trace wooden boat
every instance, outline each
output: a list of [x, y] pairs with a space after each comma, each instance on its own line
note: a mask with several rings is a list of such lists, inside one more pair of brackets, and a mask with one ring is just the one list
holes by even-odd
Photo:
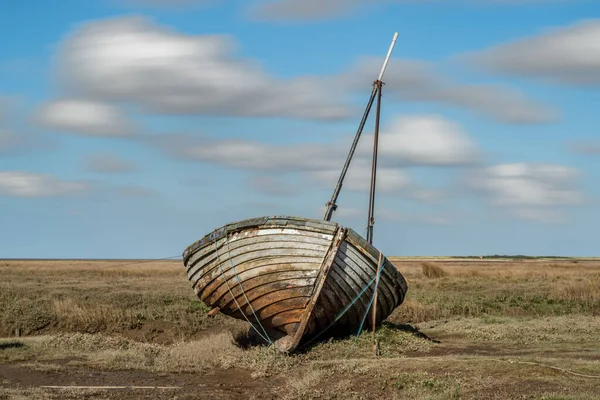
[[[407, 289], [406, 281], [391, 263], [372, 245], [377, 154], [382, 82], [381, 80], [397, 37], [396, 32], [378, 79], [374, 82], [372, 93], [339, 179], [321, 220], [293, 217], [262, 217], [231, 223], [219, 228], [188, 247], [183, 254], [184, 264], [190, 281], [198, 297], [212, 309], [211, 313], [217, 312], [248, 321], [258, 335], [284, 352], [292, 352], [303, 343], [308, 343], [324, 335], [328, 337], [356, 333], [362, 329], [369, 313], [373, 316], [368, 324], [373, 329], [403, 302]], [[366, 240], [351, 229], [330, 221], [337, 207], [336, 201], [369, 112], [377, 95], [377, 102], [368, 222]]]
[[[189, 246], [183, 255], [188, 277], [198, 297], [207, 305], [227, 315], [252, 322], [255, 330], [282, 351], [291, 352], [300, 344], [324, 332], [329, 337], [356, 333], [370, 309], [370, 301], [373, 297], [380, 252], [354, 231], [332, 222], [294, 217], [279, 217], [275, 216], [250, 219], [225, 225]], [[404, 278], [388, 260], [384, 259], [378, 284], [377, 324], [386, 318], [404, 299], [407, 288]]]

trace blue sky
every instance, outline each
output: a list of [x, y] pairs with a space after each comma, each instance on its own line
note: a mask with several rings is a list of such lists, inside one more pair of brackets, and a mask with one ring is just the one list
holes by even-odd
[[[385, 79], [374, 244], [388, 255], [512, 254], [598, 256], [595, 232], [600, 222], [599, 188], [600, 136], [597, 132], [600, 73], [600, 20], [589, 18], [600, 11], [600, 4], [589, 0], [468, 1], [264, 0], [103, 0], [88, 2], [70, 0], [55, 4], [24, 1], [6, 3], [0, 16], [0, 226], [0, 258], [159, 258], [180, 255], [186, 246], [225, 223], [246, 218], [277, 214], [321, 218], [394, 31], [400, 33]], [[343, 189], [334, 220], [365, 233], [373, 117], [368, 123]]]

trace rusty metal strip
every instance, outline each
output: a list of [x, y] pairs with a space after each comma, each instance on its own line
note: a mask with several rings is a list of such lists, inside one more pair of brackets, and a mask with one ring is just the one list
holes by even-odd
[[347, 230], [344, 228], [340, 227], [333, 240], [332, 245], [323, 261], [321, 268], [321, 278], [317, 283], [314, 291], [301, 319], [300, 324], [291, 341], [287, 343], [283, 343], [287, 351], [290, 352], [296, 348], [300, 342], [303, 336], [315, 306], [319, 298], [321, 291], [328, 276], [340, 246], [345, 238]]

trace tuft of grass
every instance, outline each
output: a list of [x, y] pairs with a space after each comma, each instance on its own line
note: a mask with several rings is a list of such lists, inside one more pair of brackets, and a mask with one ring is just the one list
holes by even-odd
[[572, 283], [559, 289], [555, 297], [559, 300], [570, 302], [578, 302], [586, 306], [586, 308], [600, 308], [600, 275], [596, 276], [590, 276]]
[[444, 277], [448, 275], [446, 271], [441, 267], [435, 264], [426, 262], [421, 264], [422, 268], [422, 272], [425, 277], [430, 278], [439, 278]]
[[284, 398], [289, 399], [300, 399], [316, 397], [320, 397], [317, 387], [322, 381], [324, 377], [324, 372], [316, 368], [313, 367], [302, 373], [297, 375], [295, 374], [288, 378], [287, 386], [290, 390]]

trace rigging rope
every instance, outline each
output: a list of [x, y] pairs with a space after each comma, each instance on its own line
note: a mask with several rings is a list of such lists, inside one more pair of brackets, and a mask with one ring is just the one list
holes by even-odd
[[230, 264], [242, 293], [256, 320], [258, 324], [261, 328], [268, 340], [269, 344], [273, 344], [273, 342], [269, 336], [266, 330], [260, 321], [253, 306], [251, 304], [244, 290], [240, 279], [237, 273], [234, 265], [231, 258], [231, 253], [229, 243], [229, 231], [226, 231], [226, 240], [228, 255], [228, 257]]
[[[322, 330], [315, 336], [307, 342], [298, 348], [304, 348], [314, 341], [319, 337], [326, 331], [332, 327], [347, 311], [357, 302], [368, 289], [376, 280], [378, 276], [380, 276], [386, 266], [384, 261], [378, 273], [374, 275], [376, 276], [372, 278], [352, 301], [343, 309], [329, 325]], [[371, 300], [371, 304], [374, 297], [374, 293]], [[367, 316], [368, 314], [368, 308], [367, 310]], [[376, 291], [373, 292], [376, 293]], [[364, 324], [364, 318], [363, 321]], [[361, 326], [362, 329], [362, 323]]]
[[[214, 242], [215, 246], [215, 250], [217, 257], [217, 262], [219, 263], [221, 274], [221, 276], [225, 283], [227, 288], [237, 307], [239, 311], [249, 324], [253, 327], [255, 331], [262, 339], [271, 344], [273, 344], [269, 337], [265, 337], [255, 328], [253, 323], [249, 319], [243, 311], [236, 297], [233, 293], [227, 279], [225, 277], [223, 269], [223, 265], [220, 261], [220, 257], [217, 244], [217, 240], [216, 237]], [[226, 237], [228, 241], [228, 232], [226, 232]], [[231, 262], [230, 256], [229, 258], [230, 262]], [[256, 321], [260, 324], [258, 320]]]
[[352, 302], [345, 307], [327, 327], [322, 330], [315, 336], [301, 347], [303, 348], [307, 346], [314, 341], [319, 337], [326, 331], [332, 327], [363, 295], [373, 282], [375, 282], [375, 276], [371, 280], [361, 291], [354, 299]]
[[[355, 338], [355, 342], [357, 341], [359, 336], [362, 331], [363, 326], [369, 313], [371, 307], [374, 301], [375, 296], [377, 292], [381, 274], [385, 265], [386, 258], [384, 255], [382, 261], [381, 267], [378, 262], [377, 266], [378, 270], [376, 274], [376, 282], [374, 290], [367, 308], [366, 307], [365, 313], [358, 330]], [[381, 251], [380, 254], [381, 256]]]

